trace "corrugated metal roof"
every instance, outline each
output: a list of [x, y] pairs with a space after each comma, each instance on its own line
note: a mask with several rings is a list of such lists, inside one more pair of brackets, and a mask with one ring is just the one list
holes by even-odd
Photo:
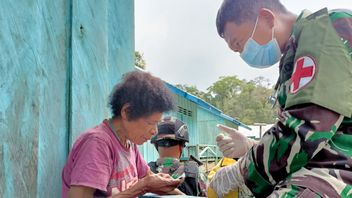
[[200, 107], [212, 113], [213, 114], [218, 116], [233, 123], [237, 125], [245, 128], [249, 130], [251, 130], [251, 128], [237, 120], [225, 114], [220, 110], [212, 105], [197, 97], [182, 90], [171, 84], [164, 81], [167, 86], [170, 90], [176, 94], [185, 98], [195, 103]]

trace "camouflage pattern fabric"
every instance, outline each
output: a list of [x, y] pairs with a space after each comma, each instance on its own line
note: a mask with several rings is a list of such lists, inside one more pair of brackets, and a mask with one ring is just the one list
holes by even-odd
[[[181, 163], [180, 163], [178, 159], [174, 158], [159, 158], [156, 162], [156, 163], [157, 168], [156, 169], [158, 173], [163, 173], [168, 174], [172, 176], [173, 175], [182, 175], [183, 171], [184, 173], [184, 168]], [[178, 176], [174, 176], [174, 178], [176, 177]]]
[[188, 195], [199, 196], [206, 196], [207, 180], [204, 173], [200, 172], [197, 162], [193, 161], [180, 162], [178, 158], [160, 158], [155, 162], [151, 162], [148, 164], [150, 167], [152, 172], [157, 173], [164, 173], [168, 174], [174, 178], [176, 178], [184, 174], [185, 176], [185, 181], [177, 188]]
[[246, 185], [256, 197], [327, 197], [331, 198], [340, 197], [352, 197], [352, 123], [350, 118], [352, 111], [352, 61], [350, 57], [352, 25], [350, 15], [340, 14], [340, 18], [324, 9], [313, 14], [302, 13], [297, 21], [288, 45], [280, 63], [280, 76], [276, 87], [279, 105], [278, 117], [279, 121], [265, 133], [258, 145], [254, 146], [245, 156], [238, 161]]

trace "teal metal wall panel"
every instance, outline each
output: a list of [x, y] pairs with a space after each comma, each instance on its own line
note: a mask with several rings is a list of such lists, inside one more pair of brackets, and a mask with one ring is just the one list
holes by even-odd
[[197, 116], [198, 134], [198, 142], [201, 144], [211, 144], [216, 145], [215, 141], [216, 137], [220, 132], [220, 130], [215, 126], [218, 124], [223, 124], [230, 127], [237, 128], [237, 126], [232, 122], [230, 122], [219, 116], [214, 114], [203, 108], [199, 107], [198, 106], [197, 112], [198, 118]]
[[133, 69], [134, 57], [134, 26], [133, 1], [116, 0], [104, 1], [41, 0], [15, 1], [6, 0], [0, 2], [0, 75], [0, 141], [0, 197], [60, 197], [61, 191], [61, 173], [71, 143], [68, 139], [73, 139], [85, 129], [101, 122], [104, 118], [109, 116], [107, 105], [108, 95], [113, 87], [121, 78], [122, 74]]
[[72, 118], [72, 126], [71, 145], [80, 133], [86, 129], [100, 123], [104, 118], [108, 118], [110, 114], [108, 107], [108, 97], [114, 85], [120, 80], [123, 73], [134, 69], [134, 28], [133, 1], [114, 0], [106, 1], [101, 1], [89, 0], [87, 1], [73, 1], [72, 16], [73, 21], [72, 34]]
[[66, 98], [67, 92], [66, 88], [67, 76], [68, 48], [67, 50], [69, 23], [68, 25], [69, 9], [68, 1], [14, 1], [6, 0], [0, 2], [0, 58], [0, 132], [1, 136], [0, 143], [0, 197], [45, 197], [59, 197], [61, 189], [61, 170], [66, 158], [67, 148], [67, 139]]
[[156, 161], [157, 160], [159, 155], [153, 144], [149, 143], [151, 142], [149, 141], [140, 146], [138, 146], [139, 148], [139, 150], [143, 156], [144, 160], [148, 163], [152, 161]]
[[197, 121], [198, 127], [198, 143], [201, 144], [209, 144], [216, 145], [215, 139], [218, 134], [219, 134], [219, 130], [217, 129], [216, 124], [223, 124], [225, 123], [224, 119], [211, 113], [203, 108], [199, 107], [198, 110], [198, 118], [197, 116], [198, 123]]
[[[178, 118], [187, 124], [189, 132], [189, 138], [190, 144], [194, 144], [192, 143], [197, 142], [198, 137], [197, 128], [197, 105], [193, 102], [192, 102], [181, 96], [177, 95], [176, 98], [176, 102], [178, 107], [177, 111], [176, 109], [176, 117]], [[182, 109], [179, 108], [180, 106]]]

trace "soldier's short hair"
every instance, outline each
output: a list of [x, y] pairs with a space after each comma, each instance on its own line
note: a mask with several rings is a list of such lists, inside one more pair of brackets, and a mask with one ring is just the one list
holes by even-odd
[[224, 0], [221, 6], [218, 11], [216, 21], [217, 30], [219, 35], [223, 38], [225, 24], [228, 22], [233, 22], [239, 25], [244, 22], [251, 21], [255, 21], [258, 15], [258, 11], [262, 8], [266, 8], [271, 10], [274, 12], [283, 13], [287, 12], [286, 8], [281, 4], [280, 0]]

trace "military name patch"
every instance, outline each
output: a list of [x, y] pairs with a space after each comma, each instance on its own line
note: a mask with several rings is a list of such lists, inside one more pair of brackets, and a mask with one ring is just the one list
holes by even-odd
[[302, 56], [296, 60], [294, 67], [294, 70], [291, 77], [290, 92], [292, 94], [296, 93], [307, 85], [313, 80], [316, 70], [316, 63], [313, 57], [309, 56]]

